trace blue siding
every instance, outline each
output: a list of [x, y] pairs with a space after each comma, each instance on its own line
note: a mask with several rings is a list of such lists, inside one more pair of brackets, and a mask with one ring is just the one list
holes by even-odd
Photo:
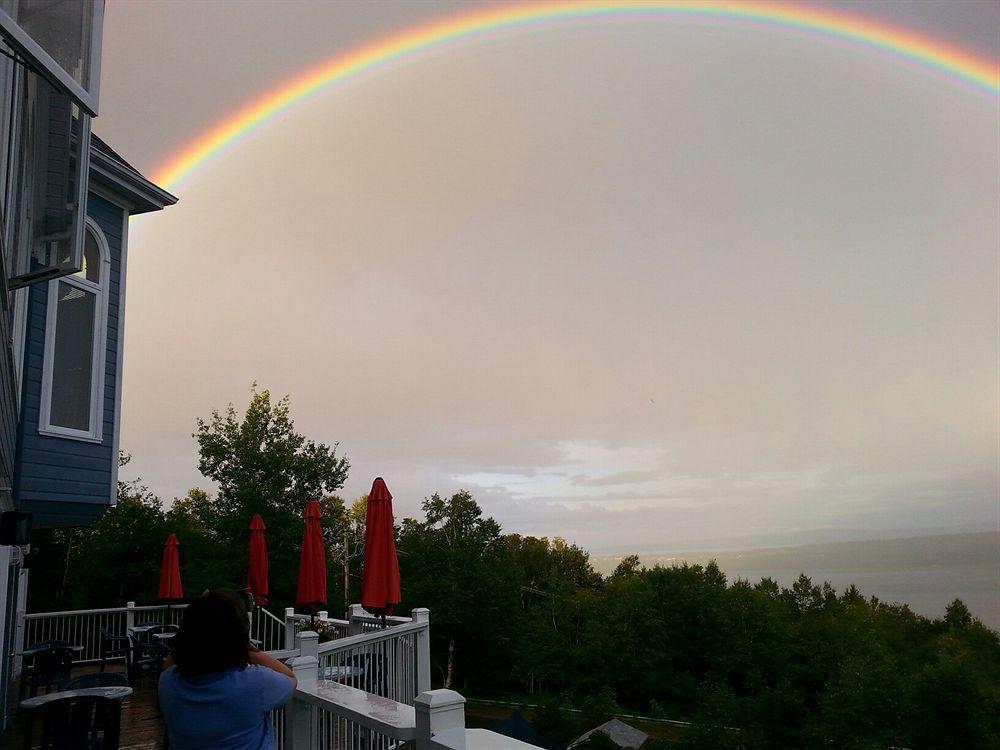
[[111, 257], [111, 277], [108, 289], [108, 314], [106, 342], [103, 423], [102, 443], [95, 443], [38, 434], [48, 284], [36, 284], [30, 288], [27, 331], [25, 338], [24, 375], [18, 445], [17, 475], [15, 479], [15, 500], [19, 508], [34, 513], [35, 526], [75, 526], [88, 524], [113, 501], [112, 477], [117, 458], [114, 454], [114, 419], [118, 353], [119, 297], [124, 209], [92, 193], [88, 195], [87, 212], [105, 234]]

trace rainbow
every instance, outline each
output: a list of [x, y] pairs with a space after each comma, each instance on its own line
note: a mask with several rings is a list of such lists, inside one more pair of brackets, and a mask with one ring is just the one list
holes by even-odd
[[721, 0], [716, 2], [671, 0], [625, 0], [619, 3], [595, 0], [567, 0], [563, 2], [533, 2], [476, 9], [414, 27], [338, 55], [280, 85], [214, 125], [166, 160], [154, 173], [154, 181], [171, 190], [193, 172], [273, 118], [334, 85], [360, 73], [434, 47], [502, 31], [546, 23], [619, 16], [676, 16], [711, 21], [725, 20], [764, 25], [793, 32], [807, 33], [853, 43], [945, 74], [993, 98], [1000, 92], [1000, 71], [995, 63], [917, 33], [857, 15], [786, 3]]

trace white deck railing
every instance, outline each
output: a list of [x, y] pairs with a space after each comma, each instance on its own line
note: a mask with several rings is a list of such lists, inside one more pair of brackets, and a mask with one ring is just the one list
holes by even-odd
[[287, 660], [298, 678], [298, 685], [290, 705], [272, 715], [277, 750], [340, 750], [344, 748], [394, 750], [405, 743], [416, 750], [474, 750], [481, 748], [538, 749], [485, 730], [466, 730], [463, 697], [452, 690], [430, 690], [429, 612], [414, 609], [412, 617], [392, 627], [319, 644], [317, 632], [306, 631], [295, 634], [295, 648], [274, 654]]
[[[20, 669], [20, 655], [24, 649], [36, 643], [49, 640], [62, 640], [83, 648], [74, 661], [78, 664], [98, 662], [101, 655], [101, 632], [105, 631], [114, 636], [125, 636], [133, 626], [151, 623], [166, 624], [180, 624], [186, 604], [139, 606], [131, 601], [123, 607], [23, 614], [18, 625], [22, 633], [15, 652], [16, 670]], [[285, 621], [259, 606], [250, 613], [251, 638], [261, 641], [263, 650], [276, 650], [285, 644]]]
[[[300, 678], [300, 687], [289, 707], [272, 713], [272, 723], [279, 750], [295, 747], [316, 750], [363, 747], [375, 750], [391, 750], [414, 734], [413, 706], [418, 693], [430, 688], [429, 612], [423, 609], [414, 610], [411, 617], [386, 618], [386, 627], [355, 605], [349, 608], [347, 620], [336, 620], [323, 611], [312, 617], [286, 610], [285, 623], [290, 647], [271, 654], [292, 664]], [[311, 622], [328, 631], [332, 629], [343, 636], [320, 644], [317, 632], [306, 630]], [[354, 697], [352, 709], [345, 696]], [[330, 700], [333, 694], [342, 700]], [[307, 666], [307, 673], [298, 674]]]
[[[389, 617], [384, 621], [369, 615], [358, 605], [350, 606], [345, 620], [331, 618], [323, 611], [314, 618], [287, 609], [282, 619], [259, 607], [251, 615], [251, 636], [261, 641], [264, 649], [290, 664], [300, 682], [289, 705], [272, 713], [272, 726], [278, 750], [338, 750], [358, 748], [369, 750], [394, 750], [407, 742], [417, 750], [472, 750], [498, 747], [527, 750], [534, 747], [482, 730], [465, 730], [463, 697], [451, 690], [431, 690], [429, 611], [415, 608], [411, 617]], [[145, 623], [179, 623], [185, 606], [137, 606], [130, 601], [125, 607], [25, 614], [18, 623], [24, 636], [18, 640], [17, 659], [25, 646], [44, 640], [61, 639], [83, 647], [77, 663], [99, 660], [101, 630], [123, 636], [131, 627]], [[320, 645], [318, 633], [302, 628], [315, 622], [336, 637]]]
[[295, 633], [300, 630], [312, 629], [332, 634], [334, 639], [357, 635], [368, 632], [374, 632], [410, 623], [412, 618], [401, 616], [388, 616], [383, 620], [367, 613], [360, 604], [353, 604], [348, 608], [345, 619], [331, 618], [327, 611], [320, 611], [316, 615], [300, 614], [288, 607], [285, 611], [285, 648], [293, 648]]

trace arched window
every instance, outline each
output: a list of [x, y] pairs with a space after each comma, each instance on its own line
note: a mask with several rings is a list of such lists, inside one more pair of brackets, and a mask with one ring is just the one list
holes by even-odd
[[98, 226], [88, 218], [86, 226], [82, 268], [78, 273], [49, 281], [39, 428], [40, 433], [99, 442], [103, 437], [104, 375], [105, 365], [108, 292], [110, 280], [110, 255], [105, 237]]

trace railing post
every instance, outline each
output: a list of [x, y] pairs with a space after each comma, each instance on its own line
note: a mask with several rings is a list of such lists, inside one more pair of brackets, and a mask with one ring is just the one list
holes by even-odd
[[[313, 729], [311, 725], [312, 714], [308, 704], [294, 695], [286, 710], [285, 744], [286, 750], [312, 750]], [[294, 673], [298, 682], [297, 690], [312, 691], [316, 688], [318, 672], [318, 658], [314, 655], [302, 655], [289, 660], [288, 664]], [[317, 643], [317, 633], [307, 631], [296, 638], [299, 647], [308, 650], [315, 650]]]
[[25, 619], [23, 611], [19, 610], [16, 613], [16, 620], [14, 640], [14, 657], [12, 669], [12, 674], [18, 677], [21, 673], [22, 667], [23, 651], [26, 645], [24, 642], [25, 637], [24, 632]]
[[135, 615], [134, 610], [136, 605], [134, 601], [130, 601], [126, 603], [126, 614], [125, 623], [126, 627], [124, 635], [127, 636], [134, 626], [135, 624]]
[[319, 611], [316, 616], [316, 620], [325, 621], [329, 620], [329, 616], [327, 611]]
[[416, 750], [432, 750], [431, 739], [435, 734], [448, 730], [461, 730], [448, 737], [454, 741], [448, 745], [455, 750], [465, 750], [465, 734], [464, 697], [454, 691], [447, 689], [423, 691], [414, 700], [416, 731]]
[[429, 621], [429, 610], [425, 608], [416, 608], [410, 613], [413, 621], [421, 623], [426, 626], [416, 633], [416, 692], [420, 694], [431, 690], [431, 667]]
[[311, 725], [311, 714], [310, 705], [294, 696], [285, 709], [285, 741], [284, 746], [285, 750], [312, 750], [313, 731]]
[[[311, 691], [316, 690], [319, 669], [318, 650], [318, 633], [311, 631], [303, 631], [294, 636], [295, 647], [299, 649], [299, 655], [288, 661], [288, 665], [294, 673], [298, 681], [298, 690]], [[313, 731], [311, 725], [311, 712], [307, 703], [294, 697], [286, 709], [286, 750], [312, 750]]]
[[27, 587], [29, 571], [23, 567], [19, 567], [16, 602], [16, 617], [14, 642], [16, 650], [16, 655], [14, 663], [14, 675], [20, 675], [22, 666], [22, 658], [23, 649], [29, 644], [25, 644], [26, 634], [26, 624], [25, 620]]
[[363, 630], [362, 623], [359, 618], [364, 616], [364, 610], [360, 604], [352, 604], [348, 609], [347, 615], [348, 623], [348, 636], [360, 634]]
[[295, 636], [295, 648], [299, 650], [299, 657], [312, 657], [318, 660], [318, 634], [314, 631], [302, 631]]
[[295, 621], [293, 617], [294, 613], [294, 609], [290, 607], [285, 609], [284, 623], [285, 625], [284, 648], [287, 649], [292, 649], [295, 645]]

